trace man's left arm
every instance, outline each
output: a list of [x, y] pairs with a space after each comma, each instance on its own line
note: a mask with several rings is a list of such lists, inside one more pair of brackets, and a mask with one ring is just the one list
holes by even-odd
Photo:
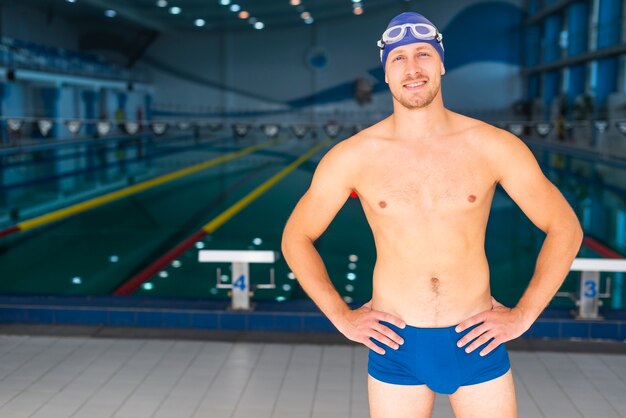
[[575, 213], [560, 191], [546, 178], [531, 151], [520, 139], [504, 130], [497, 130], [497, 134], [488, 141], [488, 154], [500, 184], [535, 226], [547, 234], [537, 259], [534, 273], [526, 290], [516, 306], [510, 310], [494, 300], [492, 310], [480, 313], [462, 322], [457, 328], [459, 332], [473, 325], [483, 322], [458, 341], [458, 345], [462, 346], [473, 340], [466, 350], [470, 352], [492, 339], [490, 343], [481, 350], [480, 354], [484, 355], [493, 350], [500, 344], [518, 337], [528, 329], [552, 299], [565, 279], [582, 243], [583, 231]]

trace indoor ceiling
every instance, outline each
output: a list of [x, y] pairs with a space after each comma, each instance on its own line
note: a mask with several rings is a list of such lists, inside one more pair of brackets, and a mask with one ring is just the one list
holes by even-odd
[[89, 20], [100, 23], [108, 20], [128, 23], [159, 32], [183, 30], [251, 30], [258, 29], [268, 30], [272, 28], [311, 24], [326, 20], [351, 18], [357, 20], [360, 16], [355, 13], [363, 15], [382, 10], [386, 7], [410, 2], [410, 0], [222, 0], [20, 0], [21, 4], [27, 3], [38, 8], [44, 8], [52, 16], [59, 14], [74, 19], [79, 19], [84, 23]]

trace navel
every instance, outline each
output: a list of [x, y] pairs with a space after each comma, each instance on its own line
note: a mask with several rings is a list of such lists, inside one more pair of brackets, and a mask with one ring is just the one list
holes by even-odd
[[436, 277], [431, 277], [431, 287], [434, 293], [437, 294], [439, 293], [439, 279]]
[[469, 195], [467, 199], [468, 199], [469, 202], [474, 202], [476, 200], [476, 196], [472, 194], [470, 195]]
[[379, 205], [381, 208], [385, 208], [387, 205], [388, 204], [384, 201], [379, 201]]

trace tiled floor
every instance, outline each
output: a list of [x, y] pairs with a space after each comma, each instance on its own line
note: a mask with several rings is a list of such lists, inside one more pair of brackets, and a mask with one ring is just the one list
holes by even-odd
[[[96, 418], [101, 417], [140, 417], [275, 418], [321, 417], [326, 418], [368, 417], [367, 394], [367, 349], [361, 346], [165, 340], [24, 336], [0, 335], [0, 418], [34, 417], [41, 418], [74, 417]], [[626, 355], [509, 351], [516, 380], [520, 417], [626, 417]], [[446, 396], [438, 396], [433, 417], [454, 417]]]

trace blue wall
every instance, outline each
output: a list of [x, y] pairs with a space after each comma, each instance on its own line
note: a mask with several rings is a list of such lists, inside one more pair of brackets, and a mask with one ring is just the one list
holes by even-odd
[[[147, 52], [143, 65], [152, 69], [157, 90], [155, 102], [184, 102], [201, 105], [208, 97], [222, 106], [300, 108], [313, 105], [365, 110], [391, 110], [391, 100], [380, 63], [376, 42], [392, 17], [408, 9], [422, 13], [437, 25], [444, 35], [446, 54], [446, 73], [443, 89], [446, 104], [460, 110], [466, 108], [510, 108], [511, 104], [522, 97], [520, 75], [523, 14], [520, 1], [473, 1], [451, 0], [442, 8], [440, 3], [399, 3], [382, 13], [369, 13], [338, 21], [319, 21], [314, 28], [306, 25], [301, 27], [226, 34], [219, 36], [179, 34], [162, 35]], [[381, 93], [370, 105], [360, 107], [353, 101], [355, 80], [359, 77], [369, 78], [374, 84], [374, 93]], [[315, 48], [324, 50], [328, 63], [323, 69], [311, 69], [306, 62], [306, 56]], [[172, 71], [175, 66], [185, 71]], [[179, 48], [183, 42], [188, 48]], [[216, 55], [224, 58], [217, 62]]]

